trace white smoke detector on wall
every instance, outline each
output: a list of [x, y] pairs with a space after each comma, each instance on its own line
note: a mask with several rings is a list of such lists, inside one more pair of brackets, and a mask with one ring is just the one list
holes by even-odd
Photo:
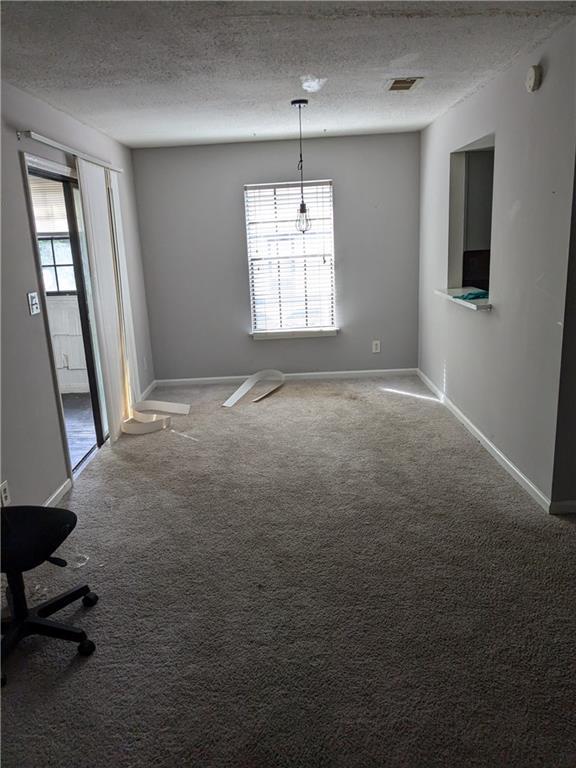
[[529, 68], [526, 78], [526, 86], [527, 90], [531, 93], [537, 91], [540, 87], [542, 82], [543, 72], [541, 65], [534, 65]]

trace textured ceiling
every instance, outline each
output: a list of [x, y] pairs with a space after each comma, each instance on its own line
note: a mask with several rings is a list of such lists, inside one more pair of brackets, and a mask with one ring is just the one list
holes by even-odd
[[[296, 115], [289, 105], [290, 99], [305, 96], [300, 77], [310, 74], [327, 80], [320, 92], [309, 95], [311, 103], [304, 116], [306, 135], [336, 135], [419, 129], [494, 76], [520, 52], [529, 50], [574, 16], [576, 3], [540, 2], [355, 2], [3, 2], [2, 7], [3, 79], [132, 147], [284, 138], [294, 136]], [[386, 82], [396, 75], [425, 77], [412, 93], [389, 93]]]

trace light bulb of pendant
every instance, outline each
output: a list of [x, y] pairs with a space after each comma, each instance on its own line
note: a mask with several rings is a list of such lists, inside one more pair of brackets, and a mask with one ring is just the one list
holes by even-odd
[[296, 227], [300, 232], [305, 233], [310, 229], [311, 225], [311, 221], [308, 213], [306, 204], [302, 200], [296, 221]]

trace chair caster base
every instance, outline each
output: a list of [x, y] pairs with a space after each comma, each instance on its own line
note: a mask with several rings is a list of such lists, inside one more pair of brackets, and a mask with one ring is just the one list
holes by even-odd
[[[12, 577], [11, 593], [16, 590], [18, 597], [18, 611], [12, 611], [13, 618], [9, 625], [3, 626], [2, 645], [2, 661], [3, 665], [11, 652], [23, 638], [33, 635], [38, 635], [76, 643], [78, 652], [82, 656], [87, 657], [93, 654], [96, 648], [95, 643], [87, 638], [85, 631], [71, 625], [53, 620], [49, 618], [58, 611], [78, 600], [82, 599], [84, 606], [92, 607], [99, 601], [96, 593], [90, 591], [88, 584], [78, 587], [31, 608], [26, 604], [23, 576], [19, 573]], [[6, 678], [2, 675], [2, 686]]]
[[78, 646], [78, 653], [82, 656], [89, 656], [93, 654], [96, 648], [95, 643], [88, 639], [84, 639]]
[[97, 603], [99, 598], [97, 594], [93, 592], [90, 592], [82, 598], [82, 602], [85, 607], [93, 607]]

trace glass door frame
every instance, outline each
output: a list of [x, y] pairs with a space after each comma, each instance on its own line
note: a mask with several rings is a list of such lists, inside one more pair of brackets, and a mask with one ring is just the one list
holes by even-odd
[[31, 229], [33, 235], [38, 284], [41, 295], [41, 304], [49, 347], [49, 353], [59, 408], [60, 421], [66, 456], [66, 462], [70, 479], [82, 468], [86, 460], [95, 450], [89, 451], [77, 465], [72, 465], [69, 447], [61, 392], [55, 363], [46, 298], [47, 294], [44, 285], [41, 260], [29, 181], [29, 177], [34, 176], [62, 182], [76, 287], [76, 291], [87, 371], [96, 442], [94, 448], [99, 449], [108, 439], [108, 434], [104, 432], [100, 390], [96, 373], [96, 359], [97, 349], [94, 343], [95, 332], [92, 328], [86, 290], [86, 276], [84, 272], [80, 241], [80, 236], [74, 199], [74, 189], [79, 190], [78, 181], [72, 168], [60, 166], [62, 170], [58, 170], [58, 165], [22, 152]]

